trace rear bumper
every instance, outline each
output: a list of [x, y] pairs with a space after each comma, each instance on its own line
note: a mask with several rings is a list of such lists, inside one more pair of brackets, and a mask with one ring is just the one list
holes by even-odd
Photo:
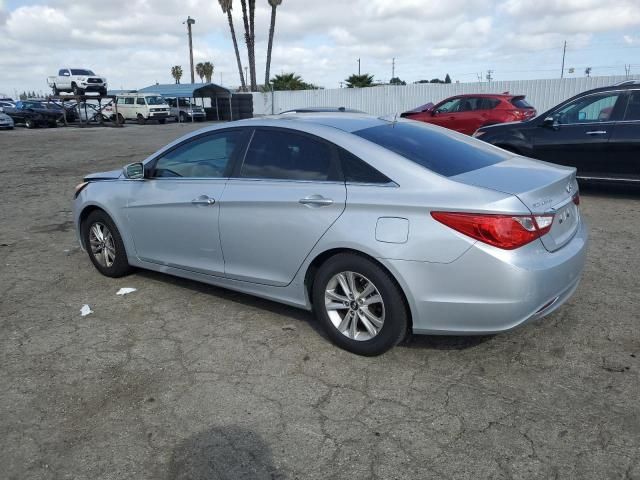
[[499, 333], [512, 329], [530, 321], [544, 317], [562, 305], [573, 293], [578, 286], [585, 263], [588, 237], [586, 226], [582, 221], [580, 227], [570, 242], [558, 251], [550, 253], [537, 241], [514, 251], [501, 250], [478, 242], [458, 259], [448, 264], [386, 260], [382, 260], [399, 280], [406, 294], [411, 308], [414, 333], [466, 335]]

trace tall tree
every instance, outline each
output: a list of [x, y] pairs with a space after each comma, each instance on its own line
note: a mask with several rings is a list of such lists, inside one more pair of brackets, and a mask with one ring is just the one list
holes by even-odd
[[183, 71], [181, 66], [176, 65], [171, 68], [171, 74], [174, 79], [176, 84], [180, 84], [180, 79], [183, 75]]
[[451, 83], [452, 83], [451, 77], [450, 77], [448, 73], [447, 73], [445, 77], [444, 83], [450, 84]]
[[203, 71], [203, 75], [206, 79], [206, 83], [211, 83], [214, 71], [214, 66], [211, 62], [207, 61], [202, 64]]
[[360, 75], [356, 74], [353, 74], [345, 80], [348, 88], [360, 88], [373, 86], [373, 80], [374, 76], [366, 73]]
[[255, 62], [254, 39], [253, 31], [254, 32], [253, 20], [255, 11], [255, 0], [248, 0], [249, 4], [249, 8], [247, 8], [247, 0], [241, 0], [241, 4], [243, 15], [243, 21], [245, 32], [245, 41], [247, 48], [249, 68], [250, 91], [257, 91], [255, 72]]
[[219, 0], [219, 3], [222, 9], [223, 13], [226, 13], [228, 21], [235, 52], [237, 64], [242, 90], [246, 91], [247, 89], [240, 56], [232, 15], [232, 0]]
[[195, 71], [196, 75], [200, 78], [202, 84], [205, 75], [204, 74], [203, 68], [204, 64], [201, 62], [199, 62], [195, 67]]
[[268, 0], [269, 4], [271, 7], [271, 19], [269, 33], [268, 45], [266, 62], [265, 77], [265, 88], [269, 83], [270, 69], [272, 50], [273, 41], [275, 29], [276, 13], [277, 7], [282, 4], [282, 0]]
[[399, 77], [395, 77], [391, 78], [389, 83], [392, 85], [406, 85], [406, 81], [401, 80]]

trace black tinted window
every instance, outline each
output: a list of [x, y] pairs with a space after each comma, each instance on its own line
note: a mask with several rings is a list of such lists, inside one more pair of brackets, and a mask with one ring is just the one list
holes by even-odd
[[533, 109], [533, 105], [532, 107], [525, 99], [521, 98], [515, 98], [511, 100], [511, 102], [516, 108], [525, 109]]
[[362, 160], [345, 150], [341, 149], [340, 153], [345, 182], [376, 184], [386, 184], [390, 182], [390, 179]]
[[205, 136], [181, 145], [158, 159], [154, 169], [154, 177], [171, 177], [212, 178], [223, 177], [227, 166], [233, 154], [240, 143], [242, 134], [240, 131], [231, 131]]
[[510, 155], [480, 141], [457, 134], [444, 132], [417, 122], [400, 122], [368, 128], [353, 133], [392, 151], [436, 173], [446, 176], [452, 176], [485, 167], [499, 162], [508, 159]]
[[256, 130], [246, 155], [241, 171], [241, 176], [247, 178], [257, 178], [324, 181], [337, 179], [333, 172], [331, 159], [333, 149], [327, 144], [308, 136], [286, 131], [264, 130]]
[[628, 121], [633, 120], [640, 120], [640, 91], [635, 91], [631, 93], [625, 114], [624, 120]]

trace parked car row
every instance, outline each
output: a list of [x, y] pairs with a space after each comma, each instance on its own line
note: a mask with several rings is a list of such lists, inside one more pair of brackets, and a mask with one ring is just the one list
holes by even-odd
[[405, 118], [433, 124], [461, 132], [515, 153], [530, 157], [576, 168], [578, 178], [583, 180], [636, 183], [640, 181], [640, 82], [628, 81], [618, 85], [599, 88], [580, 93], [538, 116], [534, 107], [527, 103], [524, 95], [501, 95], [482, 94], [460, 95], [446, 99], [435, 105], [430, 103], [401, 114]]
[[[207, 117], [204, 108], [190, 103], [189, 100], [181, 98], [165, 98], [155, 93], [125, 93], [117, 96], [116, 101], [118, 118], [121, 124], [131, 120], [143, 124], [154, 120], [163, 125], [169, 117], [181, 122], [196, 121], [202, 121]], [[114, 118], [116, 114], [116, 108], [112, 105], [105, 109], [105, 114]]]

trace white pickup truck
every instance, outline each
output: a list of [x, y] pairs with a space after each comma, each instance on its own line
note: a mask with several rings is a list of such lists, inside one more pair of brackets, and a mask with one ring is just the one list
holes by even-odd
[[54, 95], [59, 95], [60, 92], [71, 92], [75, 95], [82, 95], [86, 92], [97, 92], [101, 95], [107, 95], [107, 82], [105, 78], [95, 74], [89, 69], [61, 68], [56, 76], [51, 76], [47, 77], [47, 83], [52, 89]]

